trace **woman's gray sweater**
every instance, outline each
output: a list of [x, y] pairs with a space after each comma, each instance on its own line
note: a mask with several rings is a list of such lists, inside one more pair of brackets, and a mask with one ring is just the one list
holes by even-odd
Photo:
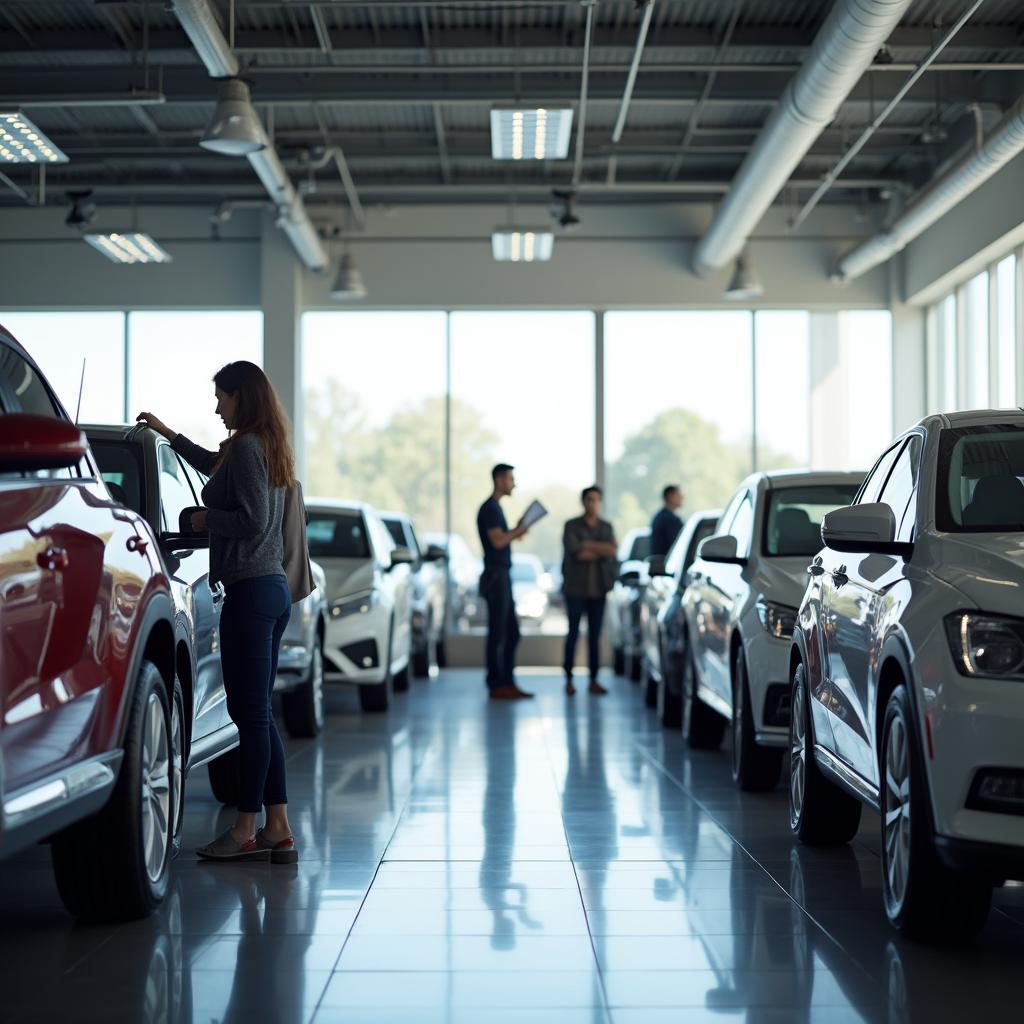
[[210, 477], [202, 492], [202, 500], [207, 509], [207, 523], [210, 535], [210, 578], [227, 586], [242, 580], [263, 576], [284, 574], [282, 527], [285, 487], [270, 487], [268, 463], [261, 439], [251, 434], [241, 434], [232, 441], [225, 459], [217, 466], [219, 454], [198, 446], [182, 434], [177, 434], [171, 447], [196, 469]]

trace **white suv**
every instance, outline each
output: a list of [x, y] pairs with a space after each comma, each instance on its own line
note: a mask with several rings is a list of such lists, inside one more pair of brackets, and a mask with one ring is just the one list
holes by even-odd
[[777, 784], [788, 739], [790, 700], [789, 659], [793, 626], [806, 582], [807, 563], [820, 550], [820, 523], [825, 513], [853, 500], [863, 473], [783, 472], [757, 473], [742, 482], [719, 521], [715, 535], [703, 541], [689, 573], [683, 600], [686, 634], [682, 647], [689, 651], [682, 678], [682, 715], [684, 736], [692, 747], [710, 749], [720, 745], [726, 721], [732, 722], [732, 773], [737, 786], [746, 791], [769, 790]]
[[846, 842], [856, 833], [863, 802], [881, 812], [883, 898], [890, 922], [905, 932], [926, 938], [962, 936], [981, 928], [987, 918], [993, 882], [1024, 875], [1024, 413], [986, 411], [929, 417], [900, 437], [879, 459], [852, 505], [826, 516], [821, 532], [827, 548], [814, 560], [792, 647], [791, 828], [802, 841], [818, 844]]
[[307, 502], [308, 523], [307, 532], [310, 555], [324, 570], [329, 609], [324, 640], [324, 658], [327, 671], [358, 685], [361, 705], [364, 711], [386, 711], [392, 692], [408, 688], [412, 638], [412, 554], [407, 548], [397, 547], [375, 509], [363, 503], [312, 499]]

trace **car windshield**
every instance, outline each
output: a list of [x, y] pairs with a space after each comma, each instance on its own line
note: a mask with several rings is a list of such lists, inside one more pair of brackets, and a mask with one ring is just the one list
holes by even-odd
[[629, 560], [643, 560], [647, 558], [650, 553], [650, 536], [648, 532], [643, 534], [638, 534], [633, 540], [629, 555]]
[[141, 515], [144, 514], [142, 504], [142, 482], [141, 453], [135, 444], [91, 440], [90, 444], [102, 477], [113, 500]]
[[1024, 530], [1024, 427], [998, 424], [942, 430], [940, 437], [936, 517], [938, 528], [948, 532], [1019, 532]]
[[511, 570], [511, 580], [515, 582], [537, 583], [539, 577], [535, 565], [531, 562], [514, 561]]
[[309, 511], [307, 530], [309, 553], [312, 558], [341, 558], [364, 559], [370, 558], [369, 542], [363, 517], [358, 511], [325, 512]]
[[825, 514], [852, 502], [860, 483], [849, 484], [811, 485], [773, 489], [769, 495], [763, 553], [770, 557], [801, 557], [815, 555], [823, 546], [820, 533], [821, 522]]

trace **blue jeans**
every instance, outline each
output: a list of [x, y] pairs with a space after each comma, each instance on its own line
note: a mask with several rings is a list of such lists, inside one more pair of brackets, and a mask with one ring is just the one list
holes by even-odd
[[589, 668], [591, 680], [597, 680], [600, 666], [600, 638], [605, 610], [606, 597], [588, 598], [565, 595], [568, 614], [569, 628], [566, 640], [564, 662], [563, 666], [566, 673], [571, 674], [574, 666], [576, 649], [582, 616], [586, 613], [587, 619]]
[[239, 731], [240, 782], [239, 811], [256, 814], [263, 806], [287, 803], [285, 755], [272, 710], [271, 697], [276, 676], [280, 643], [290, 617], [291, 599], [287, 580], [282, 574], [242, 580], [227, 587], [220, 624], [221, 658], [228, 712]]
[[489, 689], [513, 685], [516, 649], [520, 638], [520, 634], [509, 570], [501, 567], [487, 566], [481, 578], [480, 591], [486, 602], [488, 610], [488, 628], [486, 646], [487, 671], [486, 680]]

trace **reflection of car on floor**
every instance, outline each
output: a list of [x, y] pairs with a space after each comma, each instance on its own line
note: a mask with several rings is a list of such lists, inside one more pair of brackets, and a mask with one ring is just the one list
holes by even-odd
[[324, 569], [329, 610], [324, 651], [326, 669], [342, 681], [358, 685], [361, 707], [366, 711], [385, 711], [394, 692], [408, 689], [412, 639], [411, 551], [396, 546], [377, 512], [366, 503], [313, 499], [307, 501], [307, 533], [310, 556]]
[[427, 533], [424, 538], [428, 546], [435, 546], [446, 552], [448, 568], [448, 622], [450, 631], [461, 631], [486, 625], [486, 605], [478, 596], [478, 584], [482, 569], [482, 560], [474, 555], [463, 537], [459, 534]]
[[687, 586], [687, 573], [695, 558], [699, 544], [714, 533], [721, 509], [691, 513], [666, 558], [648, 556], [650, 581], [641, 598], [640, 611], [645, 695], [648, 706], [656, 707], [663, 725], [676, 728], [681, 724], [681, 682], [685, 651], [683, 644], [685, 619], [682, 606], [682, 596]]
[[419, 678], [427, 678], [434, 666], [446, 666], [447, 582], [444, 548], [432, 544], [423, 550], [410, 516], [397, 512], [382, 512], [381, 517], [395, 544], [412, 552], [412, 584], [413, 672]]
[[143, 917], [161, 903], [168, 889], [172, 851], [172, 826], [178, 807], [173, 785], [170, 702], [175, 673], [174, 612], [154, 533], [139, 514], [115, 505], [100, 478], [84, 434], [71, 421], [26, 351], [0, 328], [0, 857], [50, 838], [53, 868], [61, 898], [72, 913], [93, 920]]
[[1024, 620], [1019, 597], [1024, 580], [1020, 557], [1024, 514], [1024, 413], [1001, 411], [929, 416], [882, 453], [852, 505], [826, 516], [821, 532], [826, 547], [808, 568], [810, 578], [791, 648], [793, 723], [791, 734], [790, 818], [793, 831], [806, 843], [845, 843], [856, 831], [863, 802], [881, 812], [882, 899], [891, 924], [909, 934], [926, 938], [961, 937], [979, 930], [987, 919], [993, 883], [1024, 878]]
[[754, 474], [742, 482], [718, 522], [716, 535], [704, 540], [690, 569], [683, 603], [689, 659], [683, 676], [682, 717], [684, 732], [692, 747], [718, 747], [727, 721], [732, 723], [732, 769], [734, 781], [744, 790], [769, 790], [778, 783], [789, 725], [789, 657], [796, 610], [807, 582], [807, 563], [821, 547], [820, 524], [825, 514], [852, 499], [863, 474], [781, 471]]
[[640, 680], [642, 649], [639, 610], [643, 590], [649, 578], [646, 561], [650, 551], [650, 528], [631, 529], [620, 542], [618, 554], [619, 576], [609, 596], [606, 617], [609, 640], [612, 648], [614, 670], [617, 675], [627, 675], [636, 682]]
[[517, 553], [512, 555], [511, 580], [516, 613], [523, 624], [532, 627], [540, 626], [548, 609], [548, 594], [541, 582], [544, 572], [543, 563], [538, 556], [526, 553]]

